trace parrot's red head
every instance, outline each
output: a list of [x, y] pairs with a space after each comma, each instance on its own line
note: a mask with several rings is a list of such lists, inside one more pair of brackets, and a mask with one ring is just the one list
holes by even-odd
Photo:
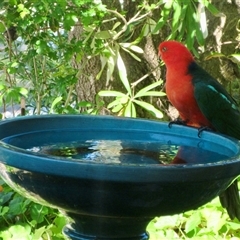
[[173, 65], [184, 63], [184, 64], [188, 64], [194, 61], [194, 59], [190, 51], [181, 43], [176, 41], [170, 40], [171, 41], [166, 41], [161, 43], [159, 46], [158, 51], [159, 49], [159, 55], [161, 58], [165, 63], [167, 67]]

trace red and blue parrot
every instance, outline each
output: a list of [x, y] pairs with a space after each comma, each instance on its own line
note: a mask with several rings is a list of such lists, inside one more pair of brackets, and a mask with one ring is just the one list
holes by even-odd
[[[186, 125], [196, 127], [200, 129], [205, 128], [209, 128], [215, 131], [235, 138], [240, 140], [240, 113], [236, 102], [228, 93], [222, 85], [207, 72], [197, 64], [189, 50], [181, 43], [171, 40], [163, 42], [159, 45], [159, 54], [166, 66], [166, 93], [169, 100], [174, 107], [178, 110], [181, 121]], [[237, 218], [240, 221], [240, 202], [237, 179], [219, 196], [222, 205], [227, 211], [231, 219]]]

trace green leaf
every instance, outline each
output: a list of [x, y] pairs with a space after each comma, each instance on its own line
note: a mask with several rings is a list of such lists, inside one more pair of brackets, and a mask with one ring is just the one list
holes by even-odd
[[181, 216], [181, 214], [174, 214], [176, 215], [168, 216], [164, 216], [157, 218], [156, 219], [156, 223], [154, 224], [156, 229], [158, 230], [162, 229], [173, 228], [177, 226], [179, 221], [179, 219]]
[[112, 55], [108, 58], [107, 62], [108, 66], [107, 73], [107, 81], [108, 83], [113, 73], [115, 65], [115, 56]]
[[17, 11], [20, 12], [24, 10], [24, 5], [22, 4], [18, 4], [17, 8], [18, 6]]
[[179, 1], [174, 1], [173, 4], [173, 10], [174, 8], [172, 23], [172, 31], [176, 31], [179, 25], [180, 17], [182, 13], [182, 10], [181, 3], [177, 2]]
[[4, 216], [8, 213], [9, 209], [9, 207], [5, 206], [4, 207], [0, 206], [0, 216]]
[[125, 95], [121, 97], [117, 97], [115, 100], [108, 104], [107, 108], [111, 108], [115, 106], [119, 105], [123, 106], [122, 105], [127, 103], [129, 100], [128, 96]]
[[[156, 26], [156, 21], [151, 18], [148, 18], [147, 21], [150, 33], [151, 31], [151, 34], [154, 30]], [[158, 30], [157, 32], [153, 33], [155, 34], [159, 34]]]
[[25, 96], [27, 96], [28, 92], [29, 91], [25, 88], [21, 87], [19, 89], [19, 93]]
[[131, 109], [131, 116], [134, 118], [136, 118], [137, 115], [135, 106], [133, 102], [131, 102], [131, 106], [132, 104]]
[[227, 225], [229, 225], [231, 229], [235, 230], [239, 230], [240, 228], [240, 223], [230, 222], [228, 222]]
[[133, 105], [131, 101], [130, 100], [125, 108], [124, 112], [124, 116], [126, 117], [132, 117], [132, 105]]
[[240, 64], [240, 54], [232, 54], [228, 57], [231, 57], [232, 61], [238, 64]]
[[136, 60], [140, 62], [141, 62], [141, 59], [133, 53], [126, 48], [122, 47], [123, 50], [127, 52]]
[[116, 99], [108, 104], [107, 107], [109, 109], [110, 109], [118, 105], [122, 105], [119, 98]]
[[163, 118], [163, 113], [157, 109], [152, 105], [146, 102], [142, 101], [141, 101], [134, 99], [133, 102], [134, 102], [151, 113], [158, 118]]
[[123, 105], [119, 104], [120, 105], [116, 105], [112, 110], [113, 113], [119, 112], [123, 107]]
[[24, 226], [20, 225], [14, 225], [9, 227], [9, 231], [12, 235], [12, 239], [26, 240], [30, 240], [31, 238], [31, 229], [29, 225], [25, 224]]
[[200, 26], [196, 26], [196, 38], [200, 46], [203, 46], [205, 42], [204, 38], [203, 33], [199, 27]]
[[4, 33], [6, 30], [4, 25], [1, 21], [0, 23], [0, 33]]
[[82, 101], [78, 103], [78, 107], [92, 107], [93, 105], [91, 102], [87, 101]]
[[213, 15], [217, 17], [220, 17], [224, 14], [220, 12], [214, 5], [209, 2], [209, 0], [201, 0], [201, 2]]
[[110, 31], [108, 30], [104, 30], [106, 31], [101, 31], [96, 33], [95, 36], [96, 39], [108, 39], [112, 38], [112, 35]]
[[104, 97], [122, 97], [127, 95], [118, 91], [108, 90], [103, 90], [99, 92], [98, 95]]
[[105, 67], [107, 62], [107, 58], [104, 56], [100, 55], [101, 67], [101, 69], [99, 73], [97, 74], [96, 79], [97, 80], [99, 80]]
[[194, 40], [196, 32], [196, 23], [195, 25], [196, 20], [195, 16], [196, 16], [195, 10], [192, 5], [191, 2], [189, 5], [188, 3], [188, 8], [186, 10], [186, 22], [187, 22], [185, 31], [186, 31], [189, 33], [185, 36], [187, 37], [186, 41], [187, 45], [188, 48], [192, 50], [193, 48]]
[[63, 20], [64, 27], [66, 30], [70, 30], [72, 26], [74, 26], [77, 21], [78, 21], [78, 19], [76, 15], [72, 13], [66, 13]]
[[43, 234], [46, 230], [46, 226], [42, 226], [44, 227], [41, 227], [35, 230], [34, 234], [32, 239], [43, 239], [42, 236]]
[[121, 22], [116, 22], [113, 27], [112, 30], [115, 30], [117, 27], [121, 25]]
[[41, 204], [33, 203], [32, 207], [31, 208], [30, 212], [32, 219], [37, 221], [37, 223], [42, 223], [44, 221], [45, 217], [45, 214], [46, 216], [49, 212], [49, 209], [45, 206], [39, 205]]
[[[139, 36], [134, 42], [135, 43], [139, 43], [143, 37], [145, 37], [149, 34], [150, 30], [150, 28], [149, 24], [144, 24], [144, 25]], [[158, 33], [158, 32], [159, 31], [155, 32]]]
[[3, 91], [1, 90], [6, 89], [6, 86], [2, 84], [0, 84], [0, 91]]
[[132, 51], [142, 54], [144, 53], [143, 49], [135, 45], [131, 45], [130, 48]]
[[53, 110], [56, 105], [60, 102], [61, 102], [62, 98], [61, 96], [57, 97], [56, 97], [52, 103], [51, 105], [50, 112], [51, 113], [53, 113]]
[[205, 220], [207, 220], [207, 228], [212, 230], [216, 235], [218, 232], [222, 227], [225, 223], [226, 219], [221, 218], [222, 216], [222, 212], [218, 211], [214, 211], [211, 209], [212, 210], [210, 214], [209, 213], [209, 217]]
[[152, 89], [156, 87], [161, 85], [163, 82], [161, 79], [160, 81], [158, 81], [147, 86], [140, 90], [135, 96], [135, 98], [137, 98], [143, 96], [151, 96], [149, 95], [145, 95], [146, 93], [147, 92]]
[[117, 64], [119, 72], [119, 76], [121, 80], [129, 95], [131, 96], [132, 92], [131, 94], [131, 88], [127, 77], [127, 73], [126, 70], [125, 65], [120, 54], [121, 53], [118, 53], [117, 62]]
[[132, 103], [134, 102], [128, 101], [127, 105], [124, 110], [124, 116], [127, 117], [131, 117], [135, 118], [136, 116], [136, 109], [134, 104]]
[[190, 233], [189, 232], [196, 229], [201, 222], [201, 216], [199, 212], [198, 211], [194, 211], [192, 215], [190, 216], [186, 222], [185, 229], [186, 233]]
[[168, 0], [167, 2], [166, 0], [163, 10], [161, 12], [162, 17], [160, 18], [155, 27], [152, 33], [154, 34], [158, 32], [161, 29], [168, 19], [168, 17], [170, 13], [170, 11], [172, 7], [172, 5], [174, 1], [172, 0]]
[[216, 52], [212, 52], [210, 55], [206, 56], [204, 60], [208, 60], [212, 58], [221, 57], [226, 57], [224, 54]]
[[135, 98], [146, 96], [161, 97], [166, 96], [166, 93], [158, 91], [150, 91], [140, 94], [137, 93], [137, 97], [135, 94]]

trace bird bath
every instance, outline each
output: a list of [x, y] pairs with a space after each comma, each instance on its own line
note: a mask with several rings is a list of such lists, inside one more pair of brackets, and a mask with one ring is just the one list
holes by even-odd
[[[71, 239], [81, 240], [100, 239], [147, 239], [146, 226], [156, 216], [171, 215], [198, 208], [220, 194], [240, 172], [239, 144], [235, 140], [210, 132], [203, 131], [199, 139], [197, 129], [173, 124], [169, 129], [168, 123], [146, 120], [105, 116], [65, 115], [45, 115], [43, 116], [22, 117], [0, 121], [0, 174], [7, 184], [24, 196], [44, 205], [57, 208], [72, 219], [71, 223], [64, 228], [64, 233]], [[178, 158], [173, 158], [177, 154]]]

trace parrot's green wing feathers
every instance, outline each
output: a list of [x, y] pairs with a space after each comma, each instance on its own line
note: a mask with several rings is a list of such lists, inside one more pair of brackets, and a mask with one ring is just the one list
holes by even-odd
[[209, 120], [212, 125], [217, 131], [235, 138], [240, 139], [240, 113], [237, 106], [236, 102], [234, 100], [227, 92], [220, 83], [219, 83], [204, 70], [195, 63], [190, 67], [190, 73], [193, 77], [194, 96], [201, 111], [205, 117]]

